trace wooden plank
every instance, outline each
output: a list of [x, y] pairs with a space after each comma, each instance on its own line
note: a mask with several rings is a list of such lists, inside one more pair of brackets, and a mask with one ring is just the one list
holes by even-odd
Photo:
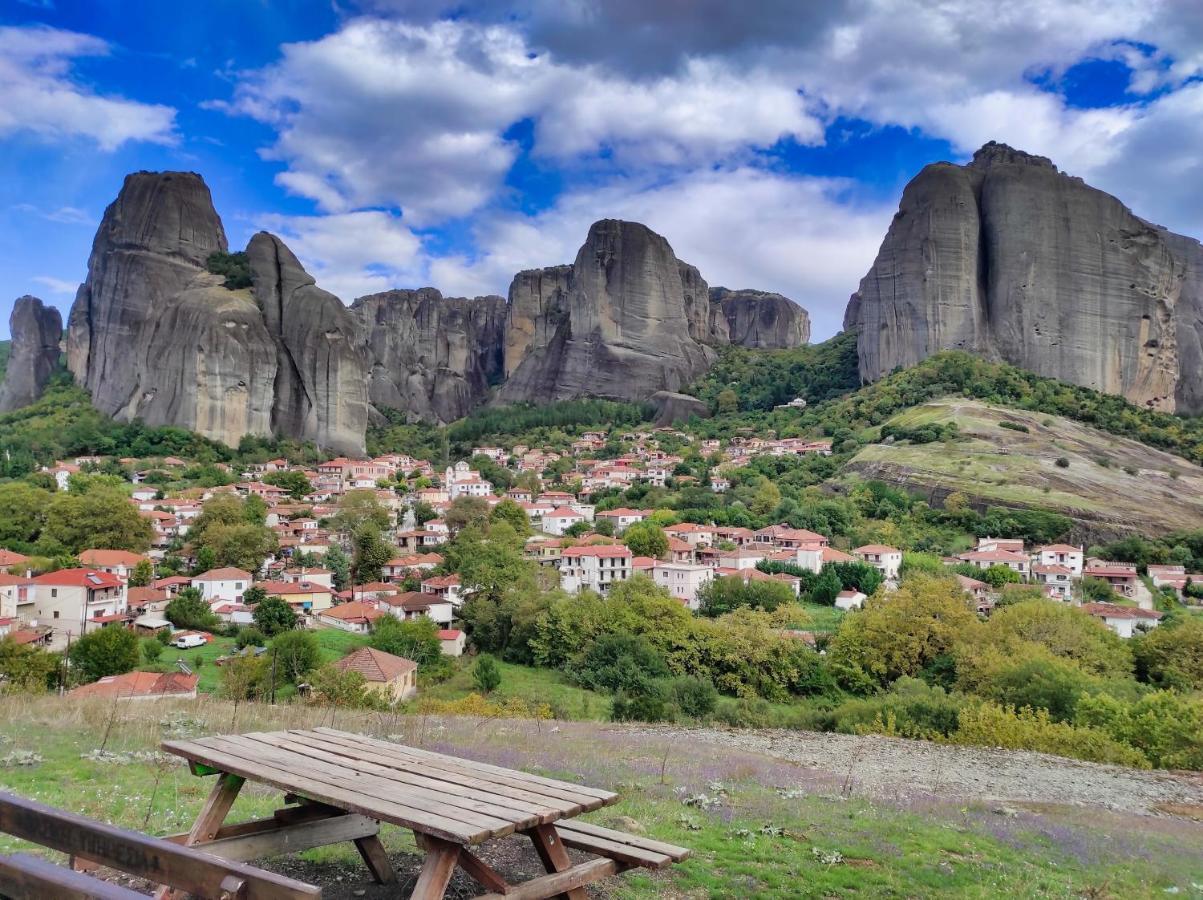
[[561, 828], [556, 828], [564, 845], [614, 859], [629, 865], [652, 869], [660, 869], [672, 864], [673, 860], [667, 855], [598, 837], [571, 832]]
[[244, 880], [246, 900], [294, 900], [320, 896], [320, 889], [289, 878], [218, 858], [196, 850], [85, 818], [0, 791], [0, 831], [67, 854], [96, 862], [124, 872], [204, 896], [212, 896], [224, 880], [232, 876]]
[[[434, 790], [443, 796], [456, 797], [467, 797], [499, 807], [512, 810], [513, 816], [520, 816], [524, 822], [532, 817], [541, 822], [552, 821], [560, 817], [561, 812], [544, 804], [533, 803], [526, 800], [492, 793], [488, 790], [433, 778], [426, 774], [388, 765], [384, 760], [370, 760], [342, 754], [307, 736], [291, 735], [299, 747], [305, 747], [305, 755], [342, 765], [352, 766], [357, 770], [379, 775], [403, 784]], [[279, 739], [269, 735], [261, 738], [274, 744]]]
[[461, 848], [458, 859], [458, 866], [487, 890], [504, 894], [508, 893], [512, 889], [508, 882], [494, 869], [466, 848]]
[[567, 831], [584, 836], [590, 836], [624, 844], [667, 856], [675, 862], [679, 862], [689, 857], [692, 851], [690, 849], [662, 842], [642, 836], [606, 828], [587, 822], [575, 820], [558, 822], [556, 828], [567, 844]]
[[10, 897], [16, 900], [147, 900], [145, 895], [115, 884], [111, 884], [33, 856], [22, 854], [0, 857], [0, 897]]
[[396, 875], [385, 850], [377, 834], [373, 834], [355, 839], [354, 843], [361, 857], [377, 884], [390, 884], [396, 882]]
[[[275, 811], [272, 817], [231, 824], [225, 824], [218, 831], [215, 840], [250, 835], [275, 830], [287, 825], [292, 825], [346, 815], [341, 809], [316, 804], [296, 807], [286, 807]], [[161, 838], [178, 844], [185, 844], [190, 832], [183, 832]]]
[[334, 752], [342, 752], [356, 760], [369, 758], [388, 766], [414, 772], [421, 772], [433, 779], [472, 786], [508, 797], [525, 800], [558, 809], [563, 817], [576, 815], [604, 805], [597, 798], [545, 786], [511, 777], [484, 774], [469, 767], [451, 762], [425, 760], [408, 752], [408, 747], [387, 743], [367, 748], [355, 737], [343, 738], [309, 732], [290, 732], [294, 737], [303, 735], [310, 740], [320, 740]]
[[574, 866], [563, 871], [534, 878], [512, 888], [508, 893], [492, 893], [479, 895], [475, 900], [543, 900], [565, 893], [572, 897], [582, 891], [585, 885], [616, 874], [620, 871], [620, 866], [615, 860], [602, 858], [593, 860]]
[[225, 859], [246, 862], [377, 835], [379, 827], [375, 820], [356, 814], [346, 815], [290, 825], [277, 824], [275, 828], [236, 836], [220, 837], [212, 841], [195, 844], [195, 848]]
[[280, 767], [249, 763], [239, 755], [185, 741], [168, 741], [161, 745], [164, 751], [190, 759], [199, 759], [241, 774], [255, 781], [286, 792], [295, 791], [315, 800], [341, 809], [417, 830], [459, 843], [478, 843], [492, 836], [491, 832], [412, 807], [375, 798], [365, 798], [363, 794], [336, 784], [301, 776]]
[[[551, 825], [540, 825], [526, 832], [533, 842], [535, 849], [548, 873], [564, 873], [572, 868], [571, 861], [555, 827]], [[587, 894], [581, 885], [561, 890], [563, 895], [570, 900], [587, 900]]]
[[424, 842], [426, 847], [426, 856], [411, 896], [411, 900], [442, 900], [457, 863], [460, 846], [435, 839], [429, 839]]
[[210, 740], [226, 749], [244, 754], [255, 763], [270, 763], [308, 777], [314, 777], [360, 791], [368, 798], [382, 798], [429, 811], [471, 825], [492, 830], [499, 836], [539, 822], [536, 816], [517, 814], [510, 810], [467, 798], [452, 798], [438, 791], [403, 784], [359, 770], [344, 762], [330, 763], [304, 754], [301, 748], [293, 750], [259, 741], [256, 736], [250, 734]]
[[568, 792], [601, 801], [604, 807], [618, 802], [618, 796], [614, 792], [550, 778], [515, 769], [503, 769], [502, 766], [476, 762], [472, 759], [463, 759], [429, 751], [355, 734], [351, 734], [328, 728], [313, 728], [314, 733], [349, 738], [370, 747], [399, 747], [416, 757], [435, 765], [446, 762], [491, 775], [516, 778], [546, 787], [558, 788]]

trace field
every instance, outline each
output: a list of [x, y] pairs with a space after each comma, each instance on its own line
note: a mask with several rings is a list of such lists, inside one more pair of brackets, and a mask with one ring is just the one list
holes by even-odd
[[[15, 696], [0, 698], [0, 757], [22, 749], [41, 755], [34, 765], [0, 767], [0, 788], [160, 836], [187, 830], [210, 784], [154, 749], [164, 737], [332, 725], [499, 764], [613, 789], [623, 796], [621, 804], [588, 816], [595, 821], [645, 829], [648, 835], [694, 848], [692, 859], [661, 874], [632, 873], [610, 883], [598, 897], [996, 897], [1127, 897], [1199, 896], [1203, 886], [1203, 822], [1192, 820], [1203, 808], [1180, 803], [1182, 818], [1054, 803], [1026, 804], [937, 793], [949, 748], [921, 745], [935, 768], [921, 777], [929, 787], [861, 781], [855, 770], [896, 756], [886, 738], [857, 738], [853, 757], [837, 757], [834, 743], [824, 759], [806, 765], [751, 747], [741, 732], [692, 736], [675, 729], [637, 729], [591, 724], [356, 714], [295, 705], [234, 705], [213, 699], [117, 704]], [[399, 892], [371, 885], [351, 846], [326, 848], [266, 862], [268, 866], [325, 886], [329, 900], [396, 897]], [[1040, 758], [1044, 766], [1101, 787], [1139, 780], [1150, 792], [1171, 777]], [[410, 834], [388, 826], [381, 834], [406, 889], [419, 863]], [[538, 863], [517, 838], [486, 845], [486, 856], [510, 873]], [[266, 789], [251, 786], [235, 804], [234, 820], [270, 813], [278, 799]], [[20, 842], [0, 837], [0, 851], [16, 850]], [[772, 733], [760, 740], [767, 747], [788, 739]], [[467, 896], [468, 881], [456, 881], [454, 896]]]
[[1203, 516], [1203, 470], [1179, 457], [1083, 425], [1062, 417], [1000, 407], [958, 398], [947, 398], [916, 406], [890, 419], [888, 424], [910, 427], [956, 423], [962, 439], [929, 444], [881, 443], [865, 446], [848, 465], [845, 479], [874, 478], [926, 492], [938, 499], [956, 490], [981, 503], [1037, 507], [1067, 514], [1082, 523], [1083, 531], [1094, 537], [1111, 537], [1134, 531], [1152, 534], [1196, 526]]

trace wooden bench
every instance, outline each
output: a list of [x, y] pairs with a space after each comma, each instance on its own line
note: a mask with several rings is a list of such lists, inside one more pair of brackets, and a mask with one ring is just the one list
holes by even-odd
[[[115, 827], [0, 791], [0, 831], [69, 855], [72, 859], [96, 863], [207, 900], [320, 900], [322, 889], [166, 840]], [[0, 858], [0, 895], [20, 900], [71, 900], [89, 898], [96, 900], [144, 900], [146, 896], [35, 857], [16, 855]]]
[[689, 857], [691, 850], [651, 839], [578, 821], [567, 821], [558, 824], [558, 832], [563, 843], [570, 847], [613, 859], [628, 867], [642, 867], [652, 869], [660, 869]]

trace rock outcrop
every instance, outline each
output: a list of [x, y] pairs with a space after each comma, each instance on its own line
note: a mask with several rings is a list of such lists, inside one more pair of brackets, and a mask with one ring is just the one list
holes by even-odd
[[411, 420], [445, 423], [462, 417], [484, 401], [490, 388], [504, 377], [506, 301], [503, 297], [445, 298], [433, 287], [414, 290], [394, 290], [357, 298], [350, 308], [358, 320], [363, 345], [367, 348], [370, 379], [368, 396], [373, 407], [399, 409]]
[[1050, 161], [990, 142], [964, 167], [941, 162], [924, 168], [908, 186], [874, 264], [850, 302], [844, 323], [857, 331], [861, 378], [873, 381], [897, 367], [912, 365], [942, 349], [963, 349], [1008, 362], [1034, 372], [1125, 397], [1146, 407], [1187, 412], [1203, 411], [1201, 376], [1199, 270], [1197, 244], [1144, 222], [1114, 198], [1058, 171]]
[[500, 401], [542, 403], [588, 396], [625, 400], [644, 400], [659, 390], [676, 390], [704, 372], [715, 358], [715, 349], [698, 339], [712, 331], [707, 288], [695, 270], [678, 261], [666, 239], [640, 224], [613, 220], [595, 222], [570, 271], [564, 267], [519, 273], [511, 287], [505, 365], [509, 378], [498, 393]]
[[693, 417], [702, 418], [710, 418], [710, 410], [705, 402], [693, 396], [666, 391], [657, 391], [648, 399], [655, 409], [654, 424], [660, 428], [686, 421]]
[[16, 299], [10, 318], [11, 349], [3, 381], [0, 385], [0, 412], [8, 412], [31, 404], [40, 397], [50, 377], [58, 367], [62, 334], [62, 320], [58, 309], [47, 306], [38, 298], [26, 295]]
[[338, 452], [356, 454], [363, 452], [368, 414], [368, 365], [356, 320], [337, 297], [317, 287], [314, 280], [277, 236], [261, 231], [252, 237], [247, 249], [253, 283], [252, 293], [262, 313], [266, 330], [276, 345], [275, 397], [272, 412], [272, 433], [315, 442], [318, 446]]
[[810, 336], [810, 324], [808, 312], [781, 294], [746, 289], [738, 290], [716, 287], [709, 290], [710, 303], [719, 310], [726, 323], [730, 343], [744, 347], [758, 349], [789, 349], [807, 344]]

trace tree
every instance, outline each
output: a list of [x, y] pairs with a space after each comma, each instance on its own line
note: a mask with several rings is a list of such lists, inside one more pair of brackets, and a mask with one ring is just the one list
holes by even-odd
[[719, 414], [730, 414], [738, 411], [738, 396], [735, 391], [730, 388], [727, 388], [719, 392], [716, 398], [717, 410]]
[[821, 571], [811, 588], [808, 598], [810, 602], [825, 605], [834, 605], [836, 599], [843, 587], [840, 577], [832, 566], [826, 565]]
[[353, 535], [354, 554], [353, 559], [354, 582], [358, 584], [380, 581], [383, 568], [395, 554], [395, 549], [385, 541], [379, 529], [373, 521], [365, 521]]
[[333, 585], [336, 591], [342, 591], [351, 586], [351, 561], [339, 545], [332, 545], [327, 552], [323, 560], [325, 567], [331, 570]]
[[214, 566], [231, 566], [255, 573], [261, 568], [265, 559], [277, 549], [278, 543], [275, 533], [265, 526], [246, 522], [233, 524], [214, 524], [206, 528], [201, 539], [193, 541], [194, 546], [211, 551]]
[[286, 470], [266, 474], [262, 479], [264, 483], [279, 487], [287, 490], [293, 499], [301, 500], [312, 492], [312, 486], [309, 480], [303, 472], [296, 470]]
[[47, 504], [45, 523], [38, 540], [39, 548], [49, 556], [64, 552], [73, 555], [91, 547], [102, 547], [142, 553], [150, 547], [153, 537], [153, 529], [149, 520], [140, 515], [124, 490], [102, 484], [88, 488], [84, 493], [60, 492]]
[[60, 658], [58, 653], [50, 653], [28, 644], [21, 644], [9, 637], [0, 638], [0, 674], [7, 684], [26, 691], [41, 691], [51, 686], [58, 672]]
[[134, 587], [144, 587], [149, 585], [153, 579], [154, 572], [152, 563], [147, 559], [141, 559], [134, 567], [130, 574], [128, 582], [129, 586]]
[[181, 589], [167, 604], [164, 611], [164, 617], [179, 629], [207, 629], [215, 627], [221, 621], [212, 611], [210, 605], [206, 602], [198, 589], [190, 587]]
[[684, 715], [696, 719], [705, 719], [713, 713], [717, 705], [719, 695], [713, 684], [703, 679], [689, 676], [680, 676], [671, 682], [670, 691], [673, 702]]
[[1010, 567], [1002, 564], [993, 564], [977, 576], [982, 580], [997, 589], [1007, 584], [1016, 583], [1022, 581], [1022, 576]]
[[730, 612], [739, 607], [747, 607], [772, 611], [783, 605], [794, 602], [795, 596], [791, 587], [781, 582], [761, 580], [750, 580], [745, 583], [740, 575], [710, 579], [698, 592], [699, 610], [703, 616], [716, 617]]
[[375, 649], [416, 662], [421, 669], [439, 668], [446, 660], [441, 651], [437, 625], [429, 617], [421, 616], [410, 620], [402, 621], [393, 616], [383, 616], [374, 623], [373, 630], [368, 642]]
[[781, 493], [777, 486], [766, 477], [761, 476], [757, 483], [755, 493], [749, 505], [752, 512], [763, 517], [771, 515], [781, 503]]
[[520, 505], [512, 499], [507, 498], [500, 501], [493, 509], [489, 516], [490, 523], [504, 522], [510, 525], [518, 535], [525, 538], [532, 533], [529, 517]]
[[[829, 563], [825, 565], [824, 569], [830, 568], [838, 577], [843, 589], [850, 589], [859, 591], [870, 597], [884, 581], [884, 577], [878, 568], [868, 563], [858, 560], [856, 561]], [[937, 561], [937, 568], [927, 574], [939, 574], [942, 570], [942, 565]]]
[[280, 633], [270, 643], [270, 653], [274, 658], [277, 681], [281, 678], [287, 682], [295, 684], [300, 683], [308, 672], [316, 668], [320, 661], [320, 650], [316, 638], [312, 633], [302, 630], [293, 630]]
[[268, 594], [265, 588], [257, 584], [253, 584], [245, 590], [242, 596], [242, 603], [253, 608], [268, 598]]
[[352, 669], [341, 669], [331, 664], [327, 664], [319, 667], [312, 672], [308, 680], [310, 689], [310, 700], [318, 704], [343, 708], [380, 708], [385, 705], [381, 695], [368, 689], [367, 683], [362, 674]]
[[265, 646], [267, 642], [266, 636], [256, 627], [248, 626], [240, 629], [236, 637], [236, 645], [237, 649], [241, 650], [247, 647], [256, 647]]
[[142, 654], [147, 662], [153, 664], [158, 660], [162, 653], [164, 644], [152, 638], [148, 638], [141, 642], [141, 648]]
[[46, 510], [54, 496], [51, 492], [25, 482], [0, 483], [0, 545], [7, 547], [31, 547], [41, 531]]
[[1003, 607], [995, 610], [982, 628], [979, 648], [996, 648], [1000, 653], [1014, 655], [1020, 651], [1024, 642], [1040, 644], [1055, 656], [1071, 660], [1086, 672], [1106, 677], [1128, 677], [1132, 671], [1132, 654], [1123, 640], [1100, 621], [1075, 607], [1051, 600], [1030, 600]]
[[667, 554], [669, 547], [668, 537], [660, 526], [647, 520], [633, 523], [623, 533], [623, 543], [637, 556], [643, 556], [655, 558], [661, 558]]
[[457, 534], [468, 527], [484, 530], [489, 520], [490, 511], [488, 504], [483, 498], [461, 495], [452, 501], [444, 516], [444, 520], [452, 534]]
[[298, 623], [297, 615], [290, 605], [280, 597], [270, 596], [256, 605], [253, 612], [253, 619], [256, 627], [265, 635], [271, 637], [295, 629]]
[[597, 690], [613, 692], [639, 690], [643, 678], [663, 678], [670, 674], [665, 661], [644, 637], [627, 633], [613, 633], [600, 636], [585, 651], [571, 669], [573, 678], [584, 686]]
[[338, 531], [349, 534], [357, 533], [364, 525], [371, 524], [379, 531], [387, 530], [391, 526], [392, 520], [390, 512], [380, 501], [372, 489], [358, 489], [346, 492], [339, 503], [337, 511], [332, 518], [333, 524]]
[[500, 670], [494, 658], [487, 654], [479, 657], [475, 663], [472, 670], [473, 683], [481, 694], [488, 695], [500, 686], [502, 678]]
[[1203, 620], [1193, 618], [1177, 620], [1167, 616], [1160, 626], [1132, 640], [1137, 678], [1160, 687], [1177, 689], [1184, 692], [1203, 691]]
[[424, 527], [425, 523], [434, 519], [438, 518], [438, 512], [428, 503], [424, 501], [420, 501], [413, 506], [413, 511], [415, 522], [418, 528]]
[[132, 632], [122, 627], [100, 627], [83, 635], [71, 645], [69, 656], [72, 666], [83, 682], [93, 682], [106, 676], [123, 674], [133, 670], [138, 665], [140, 658], [139, 638]]

